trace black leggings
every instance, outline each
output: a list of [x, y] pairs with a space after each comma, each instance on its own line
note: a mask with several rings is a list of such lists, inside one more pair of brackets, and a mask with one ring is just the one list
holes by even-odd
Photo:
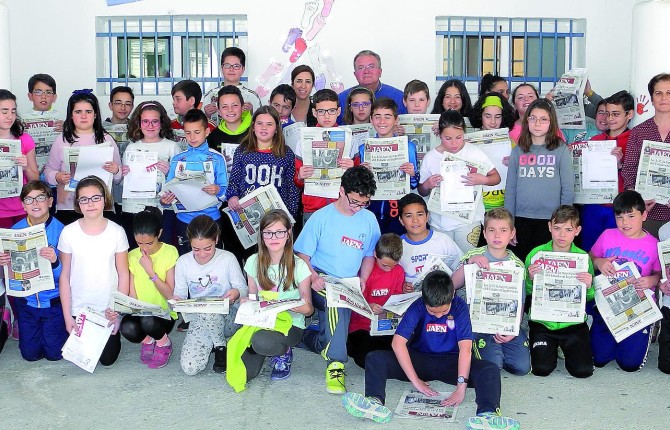
[[279, 332], [271, 330], [263, 330], [257, 331], [252, 337], [251, 346], [252, 352], [248, 349], [242, 354], [242, 360], [247, 370], [247, 381], [251, 380], [259, 374], [263, 366], [264, 361], [267, 356], [275, 356], [282, 355], [287, 352], [288, 348], [297, 345], [302, 338], [304, 330], [293, 325], [286, 336]]
[[148, 336], [156, 340], [159, 340], [173, 329], [176, 320], [149, 316], [144, 317], [128, 315], [123, 317], [119, 331], [126, 339], [132, 343], [139, 343]]
[[120, 335], [118, 332], [115, 334], [111, 334], [104, 348], [99, 361], [102, 365], [107, 366], [114, 364], [120, 354], [121, 346], [121, 340]]

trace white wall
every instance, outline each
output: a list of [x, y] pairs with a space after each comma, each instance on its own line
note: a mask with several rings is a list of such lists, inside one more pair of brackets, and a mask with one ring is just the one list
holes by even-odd
[[[593, 89], [604, 96], [630, 86], [631, 15], [635, 0], [564, 0], [560, 3], [543, 0], [449, 0], [377, 1], [335, 0], [327, 24], [315, 41], [330, 53], [346, 87], [354, 85], [352, 58], [361, 49], [371, 49], [382, 55], [383, 67], [382, 81], [402, 89], [406, 82], [416, 78], [427, 82], [431, 88], [435, 78], [435, 16], [464, 16], [582, 18], [587, 19], [587, 65]], [[251, 89], [257, 86], [255, 79], [265, 71], [271, 59], [285, 55], [280, 49], [289, 28], [299, 26], [306, 0], [253, 0], [241, 1], [183, 0], [146, 0], [121, 6], [107, 7], [105, 0], [6, 0], [10, 15], [11, 51], [11, 89], [19, 95], [21, 112], [31, 107], [26, 96], [28, 79], [33, 73], [50, 73], [57, 80], [59, 97], [55, 108], [64, 112], [68, 96], [74, 88], [95, 88], [96, 69], [95, 20], [96, 16], [179, 15], [208, 14], [247, 14], [249, 32], [247, 70]]]

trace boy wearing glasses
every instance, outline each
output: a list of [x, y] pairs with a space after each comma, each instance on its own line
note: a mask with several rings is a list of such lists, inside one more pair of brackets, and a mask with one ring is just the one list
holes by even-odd
[[330, 308], [326, 300], [325, 282], [321, 275], [325, 274], [339, 278], [360, 277], [361, 286], [363, 290], [375, 264], [374, 247], [380, 237], [379, 227], [373, 214], [365, 209], [376, 190], [376, 184], [372, 172], [362, 166], [349, 168], [343, 175], [338, 200], [315, 212], [305, 225], [294, 246], [295, 253], [307, 263], [311, 273], [312, 301], [318, 315], [319, 330], [306, 330], [303, 341], [307, 349], [322, 355], [328, 364], [326, 371], [326, 389], [329, 393], [342, 394], [346, 392], [344, 373], [345, 364], [348, 360], [347, 341], [351, 310], [340, 308]]
[[221, 70], [224, 81], [222, 85], [208, 91], [203, 98], [203, 110], [212, 123], [218, 124], [221, 119], [217, 110], [218, 92], [223, 86], [232, 85], [239, 88], [245, 101], [243, 109], [251, 114], [256, 109], [262, 105], [261, 101], [257, 93], [241, 84], [241, 79], [245, 70], [246, 56], [243, 50], [237, 47], [228, 47], [221, 53]]

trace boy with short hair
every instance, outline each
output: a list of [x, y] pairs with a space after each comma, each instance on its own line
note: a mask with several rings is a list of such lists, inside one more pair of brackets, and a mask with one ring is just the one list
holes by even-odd
[[430, 101], [429, 88], [425, 82], [418, 80], [412, 80], [406, 84], [403, 94], [403, 103], [407, 110], [407, 114], [426, 114], [430, 105]]
[[[21, 116], [31, 119], [38, 117], [47, 117], [54, 118], [59, 115], [53, 108], [53, 104], [57, 100], [56, 81], [51, 75], [39, 73], [30, 77], [28, 83], [28, 97], [34, 106], [32, 112], [28, 112]], [[62, 128], [62, 121], [60, 121]]]
[[322, 355], [328, 363], [326, 371], [326, 389], [329, 393], [342, 394], [346, 392], [344, 370], [348, 358], [346, 345], [351, 313], [349, 309], [329, 307], [326, 298], [325, 282], [321, 273], [339, 278], [360, 277], [361, 286], [364, 292], [375, 263], [373, 250], [380, 236], [379, 228], [373, 215], [365, 209], [369, 204], [370, 198], [376, 192], [376, 185], [373, 174], [361, 165], [347, 170], [342, 177], [338, 200], [315, 212], [305, 225], [294, 246], [295, 253], [307, 263], [311, 273], [312, 301], [319, 319], [319, 331], [306, 330], [302, 341], [308, 349]]
[[427, 275], [422, 284], [422, 297], [411, 305], [400, 322], [392, 341], [393, 351], [373, 351], [367, 357], [365, 371], [365, 396], [350, 392], [341, 398], [345, 409], [352, 415], [383, 423], [391, 421], [392, 411], [384, 405], [386, 398], [385, 388], [387, 379], [409, 380], [417, 391], [429, 396], [438, 395], [425, 381], [437, 380], [456, 386], [455, 391], [441, 403], [446, 406], [457, 406], [463, 402], [468, 386], [475, 388], [478, 417], [470, 418], [466, 428], [480, 428], [519, 429], [519, 423], [514, 419], [497, 416], [500, 404], [501, 388], [500, 371], [493, 363], [472, 357], [472, 328], [467, 305], [462, 299], [454, 295], [454, 286], [449, 275], [442, 271], [436, 271]]
[[[228, 47], [221, 53], [221, 70], [224, 81], [222, 85], [207, 91], [203, 99], [205, 104], [202, 108], [209, 120], [213, 123], [218, 124], [221, 119], [217, 110], [218, 92], [223, 86], [230, 85], [236, 86], [241, 91], [244, 101], [243, 110], [247, 111], [251, 114], [262, 105], [260, 98], [255, 92], [241, 84], [241, 78], [245, 70], [246, 56], [243, 50], [237, 47]], [[196, 106], [198, 108], [199, 102]]]
[[[225, 85], [219, 90], [217, 103], [220, 121], [218, 125], [210, 134], [208, 138], [208, 145], [213, 149], [224, 153], [222, 144], [239, 144], [248, 133], [251, 124], [252, 116], [250, 112], [243, 110], [244, 101], [241, 93], [238, 87], [230, 85]], [[226, 159], [229, 163], [233, 161]]]
[[[508, 244], [515, 236], [514, 217], [507, 209], [500, 207], [487, 211], [484, 220], [484, 235], [487, 245], [472, 249], [463, 255], [460, 265], [453, 275], [454, 288], [461, 288], [464, 284], [464, 264], [477, 264], [480, 268], [488, 269], [491, 263], [506, 261], [511, 261], [518, 267], [525, 269], [524, 263], [511, 251], [507, 249]], [[474, 352], [477, 357], [495, 363], [499, 369], [504, 369], [512, 374], [521, 376], [529, 373], [531, 367], [527, 336], [524, 330], [520, 328], [518, 336], [495, 334], [474, 333]]]
[[296, 102], [297, 96], [295, 90], [291, 85], [285, 84], [281, 84], [276, 87], [272, 91], [269, 99], [270, 105], [276, 109], [280, 117], [282, 127], [287, 127], [295, 122], [292, 117], [292, 113]]
[[[547, 376], [553, 372], [557, 365], [558, 348], [560, 347], [565, 356], [565, 367], [569, 374], [577, 378], [587, 378], [593, 374], [593, 363], [588, 324], [584, 321], [580, 323], [570, 322], [552, 322], [537, 320], [529, 312], [529, 333], [531, 349], [531, 357], [532, 373], [537, 376]], [[574, 245], [574, 239], [581, 231], [579, 212], [573, 206], [563, 205], [554, 211], [548, 225], [552, 237], [551, 241], [532, 250], [527, 257], [525, 263], [528, 273], [526, 280], [526, 294], [531, 297], [533, 290], [533, 277], [543, 270], [537, 262], [537, 252], [556, 252], [586, 254], [583, 250]], [[588, 272], [577, 274], [577, 279], [587, 285], [586, 300], [590, 302], [594, 300], [594, 289], [592, 283], [594, 272], [593, 265], [590, 258]]]
[[[202, 97], [202, 91], [199, 84], [192, 80], [182, 80], [175, 84], [171, 90], [173, 102], [173, 109], [177, 117], [170, 123], [175, 133], [176, 140], [182, 150], [185, 151], [188, 149], [188, 144], [183, 131], [183, 116], [189, 111], [197, 108]], [[207, 121], [207, 128], [210, 133], [215, 129], [214, 125]]]
[[423, 271], [424, 265], [430, 256], [437, 255], [453, 270], [457, 269], [463, 253], [456, 243], [447, 235], [437, 230], [429, 229], [429, 213], [426, 202], [422, 197], [414, 193], [410, 193], [400, 199], [398, 203], [400, 222], [407, 232], [400, 237], [403, 241], [403, 253], [399, 264], [404, 268], [406, 285], [405, 292], [414, 292], [413, 286]]
[[[382, 308], [391, 295], [403, 294], [404, 278], [404, 271], [398, 263], [402, 255], [402, 241], [399, 236], [393, 233], [386, 233], [381, 236], [375, 247], [374, 255], [375, 259], [375, 264], [366, 283], [366, 287], [363, 293], [364, 297], [375, 315], [379, 315], [385, 312]], [[359, 367], [365, 368], [365, 359], [368, 353], [375, 350], [391, 350], [391, 343], [393, 336], [370, 336], [371, 322], [368, 318], [356, 313], [352, 313], [349, 328], [349, 334], [347, 344], [347, 350], [349, 355]]]
[[[613, 203], [617, 228], [605, 230], [598, 239], [589, 253], [595, 266], [605, 276], [614, 276], [616, 272], [613, 263], [622, 264], [630, 261], [634, 263], [641, 276], [635, 282], [635, 288], [641, 295], [645, 289], [653, 289], [658, 285], [661, 277], [661, 268], [657, 248], [658, 240], [642, 228], [642, 223], [648, 218], [644, 198], [637, 192], [630, 189], [618, 194]], [[593, 323], [591, 327], [591, 345], [595, 367], [602, 367], [615, 359], [621, 369], [628, 372], [638, 371], [645, 363], [650, 342], [651, 326], [645, 327], [618, 343], [612, 335], [596, 307], [593, 316]]]

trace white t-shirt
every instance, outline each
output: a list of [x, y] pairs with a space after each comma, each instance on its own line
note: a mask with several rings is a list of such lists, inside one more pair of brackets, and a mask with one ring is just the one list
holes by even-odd
[[[420, 177], [423, 182], [434, 174], [440, 174], [440, 164], [444, 157], [444, 154], [439, 152], [434, 148], [426, 154], [421, 164], [420, 171]], [[454, 155], [460, 158], [487, 165], [492, 166], [489, 171], [494, 169], [495, 167], [486, 154], [481, 149], [474, 145], [466, 143], [463, 148]], [[430, 211], [430, 223], [431, 227], [442, 231], [451, 231], [463, 226], [463, 223], [452, 218]], [[481, 200], [475, 212], [473, 223], [483, 223], [484, 217], [484, 204]], [[425, 197], [426, 201], [429, 198]]]
[[419, 242], [412, 242], [406, 235], [402, 235], [403, 251], [402, 257], [399, 263], [404, 269], [406, 282], [414, 283], [421, 272], [425, 263], [428, 259], [430, 255], [442, 256], [442, 260], [453, 270], [457, 269], [463, 254], [461, 250], [458, 246], [449, 236], [444, 233], [430, 229], [428, 236], [423, 240]]
[[71, 315], [78, 315], [86, 306], [98, 311], [103, 311], [112, 305], [112, 292], [118, 289], [118, 275], [115, 258], [117, 253], [127, 251], [129, 247], [125, 232], [122, 227], [113, 222], [108, 220], [105, 230], [97, 235], [87, 235], [82, 229], [78, 220], [64, 227], [59, 240], [58, 247], [59, 252], [71, 254], [70, 280], [71, 298]]
[[174, 294], [184, 299], [188, 297], [190, 292], [190, 298], [209, 297], [220, 297], [232, 288], [236, 288], [240, 293], [240, 297], [246, 297], [248, 293], [247, 283], [237, 260], [233, 254], [221, 249], [216, 249], [215, 254], [210, 261], [202, 265], [196, 261], [192, 251], [179, 257], [176, 264], [175, 273], [175, 285]]

